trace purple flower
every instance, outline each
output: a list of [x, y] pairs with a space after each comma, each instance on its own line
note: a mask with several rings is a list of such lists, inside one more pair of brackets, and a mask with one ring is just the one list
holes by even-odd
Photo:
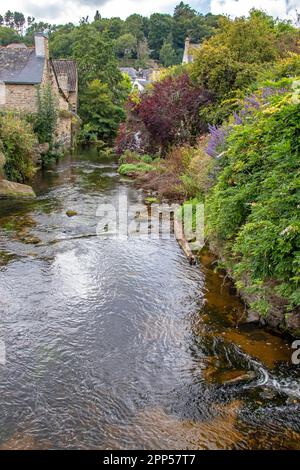
[[209, 125], [209, 130], [210, 134], [208, 144], [206, 150], [207, 154], [212, 157], [214, 157], [218, 156], [221, 152], [223, 147], [224, 147], [229, 130], [228, 128], [220, 127], [218, 127], [214, 125]]
[[243, 124], [243, 121], [241, 117], [241, 114], [244, 115], [241, 113], [239, 114], [236, 112], [234, 112], [234, 121], [236, 125], [240, 125]]

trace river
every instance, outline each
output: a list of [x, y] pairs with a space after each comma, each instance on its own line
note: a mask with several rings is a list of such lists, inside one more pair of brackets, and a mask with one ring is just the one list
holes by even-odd
[[[244, 307], [227, 280], [212, 269], [211, 257], [207, 254], [197, 266], [190, 266], [175, 240], [135, 238], [119, 239], [95, 236], [98, 220], [95, 214], [100, 203], [116, 204], [120, 194], [127, 196], [131, 204], [143, 201], [143, 195], [132, 183], [118, 175], [116, 162], [99, 158], [95, 151], [81, 151], [78, 156], [67, 157], [55, 167], [37, 175], [34, 184], [38, 197], [33, 201], [16, 202], [0, 201], [0, 341], [6, 356], [0, 365], [0, 449], [300, 449], [300, 366], [291, 365], [291, 342], [250, 325], [237, 327], [238, 320], [244, 313]], [[77, 211], [69, 218], [66, 211]]]

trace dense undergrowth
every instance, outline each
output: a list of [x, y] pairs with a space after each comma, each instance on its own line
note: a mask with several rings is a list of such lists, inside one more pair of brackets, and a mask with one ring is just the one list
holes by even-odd
[[[122, 149], [121, 173], [134, 176], [143, 188], [151, 190], [159, 200], [205, 202], [207, 243], [220, 255], [221, 266], [226, 268], [252, 309], [269, 323], [289, 330], [296, 334], [300, 331], [300, 148], [300, 70], [299, 33], [286, 23], [277, 24], [261, 12], [253, 11], [249, 18], [225, 22], [220, 33], [209, 40], [197, 54], [192, 65], [181, 68], [183, 76], [189, 75], [190, 94], [197, 93], [203, 98], [198, 107], [198, 133], [189, 124], [195, 110], [190, 108], [181, 87], [180, 73], [177, 68], [173, 80], [165, 73], [160, 84], [153, 87], [129, 108], [127, 121], [120, 130], [116, 149]], [[181, 118], [172, 119], [172, 109], [182, 109]], [[157, 155], [145, 163], [143, 159], [148, 152]], [[255, 52], [250, 43], [257, 40], [260, 45]], [[161, 112], [153, 113], [154, 103], [159, 103]], [[230, 47], [230, 54], [222, 54], [221, 49]], [[160, 129], [159, 138], [154, 137], [154, 129]], [[145, 120], [145, 110], [150, 102], [149, 113]], [[243, 35], [244, 44], [237, 40]], [[168, 138], [169, 131], [175, 139]]]

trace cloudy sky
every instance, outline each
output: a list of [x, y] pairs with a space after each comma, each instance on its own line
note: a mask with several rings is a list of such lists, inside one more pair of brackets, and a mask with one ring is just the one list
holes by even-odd
[[[71, 21], [77, 23], [80, 18], [88, 15], [92, 18], [97, 8], [104, 17], [109, 17], [118, 16], [124, 18], [135, 12], [145, 15], [149, 15], [154, 12], [172, 12], [175, 6], [180, 0], [91, 0], [49, 0], [45, 1], [37, 0], [11, 0], [8, 2], [1, 1], [0, 13], [4, 13], [8, 9], [15, 11], [21, 11], [28, 15], [33, 16], [38, 20], [43, 20], [54, 23], [63, 23]], [[300, 9], [300, 0], [190, 0], [185, 2], [188, 3], [200, 12], [225, 13], [234, 16], [246, 15], [251, 7], [261, 8], [265, 10], [276, 17], [287, 18], [295, 18], [295, 8]]]

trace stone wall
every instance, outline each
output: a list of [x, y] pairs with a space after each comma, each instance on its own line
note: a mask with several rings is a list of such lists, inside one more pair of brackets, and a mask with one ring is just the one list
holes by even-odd
[[69, 95], [69, 102], [71, 106], [73, 112], [77, 113], [78, 109], [78, 96], [77, 92], [70, 92]]
[[72, 119], [71, 115], [69, 116], [65, 115], [67, 116], [60, 116], [58, 122], [56, 133], [56, 140], [66, 148], [70, 148], [72, 144]]
[[7, 84], [5, 88], [6, 88], [6, 102], [3, 107], [6, 109], [29, 112], [37, 112], [37, 90], [36, 86], [32, 85], [17, 85]]

